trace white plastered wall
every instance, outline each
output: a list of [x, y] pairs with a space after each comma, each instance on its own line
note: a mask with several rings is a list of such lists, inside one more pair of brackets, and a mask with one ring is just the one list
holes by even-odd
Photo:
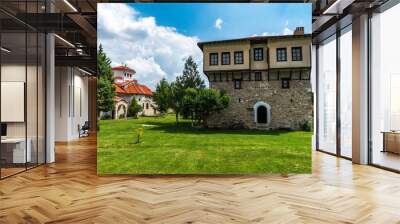
[[70, 141], [79, 138], [78, 125], [82, 126], [88, 119], [88, 77], [86, 76], [76, 68], [70, 67], [56, 67], [55, 98], [55, 127], [56, 125], [55, 138], [56, 141]]

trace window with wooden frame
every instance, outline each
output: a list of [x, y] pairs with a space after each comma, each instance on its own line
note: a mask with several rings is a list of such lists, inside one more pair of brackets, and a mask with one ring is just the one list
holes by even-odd
[[234, 80], [234, 88], [237, 89], [241, 89], [241, 80]]
[[262, 79], [262, 73], [260, 72], [255, 72], [255, 81], [261, 81]]
[[238, 51], [234, 52], [234, 63], [237, 64], [241, 64], [245, 63], [243, 61], [243, 51]]
[[264, 59], [264, 49], [262, 48], [254, 48], [254, 61], [263, 61]]
[[285, 48], [277, 48], [276, 50], [277, 56], [276, 58], [278, 62], [288, 61], [287, 60], [287, 49]]
[[300, 47], [292, 47], [292, 61], [301, 61], [303, 60], [302, 55], [302, 48]]
[[224, 52], [221, 54], [222, 60], [222, 65], [229, 65], [230, 63], [230, 52]]
[[210, 53], [210, 65], [218, 65], [218, 53]]
[[282, 89], [289, 89], [290, 87], [290, 79], [286, 78], [282, 78], [284, 79], [281, 79], [282, 85]]

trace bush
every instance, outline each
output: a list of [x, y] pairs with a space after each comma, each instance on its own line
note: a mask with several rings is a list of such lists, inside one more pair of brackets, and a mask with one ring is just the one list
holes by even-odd
[[125, 115], [124, 114], [120, 114], [119, 117], [119, 119], [125, 119]]
[[307, 120], [306, 120], [304, 121], [300, 124], [300, 126], [301, 130], [306, 131], [312, 131], [313, 126], [311, 121]]
[[136, 131], [137, 139], [136, 144], [140, 143], [140, 139], [143, 135], [144, 129], [142, 128], [137, 128]]
[[102, 115], [101, 119], [104, 120], [108, 120], [112, 119], [112, 118], [111, 114], [105, 113], [107, 114]]
[[133, 98], [130, 105], [129, 104], [128, 113], [128, 117], [138, 118], [137, 117], [138, 114], [141, 110], [142, 112], [142, 107], [138, 104], [135, 98]]

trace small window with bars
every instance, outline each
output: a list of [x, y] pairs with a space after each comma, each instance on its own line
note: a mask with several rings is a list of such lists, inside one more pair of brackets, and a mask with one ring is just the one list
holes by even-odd
[[241, 80], [234, 80], [234, 88], [237, 89], [241, 89]]
[[260, 72], [255, 72], [255, 81], [261, 81], [262, 79], [262, 73]]
[[282, 83], [282, 89], [289, 89], [290, 87], [290, 82], [288, 78], [283, 78], [285, 79], [281, 79]]

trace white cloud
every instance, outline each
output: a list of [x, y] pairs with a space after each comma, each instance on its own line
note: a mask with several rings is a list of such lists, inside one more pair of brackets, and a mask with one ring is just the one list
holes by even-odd
[[282, 32], [283, 35], [292, 35], [294, 31], [291, 29], [287, 27], [285, 27]]
[[217, 18], [219, 19], [216, 19], [215, 24], [215, 28], [221, 30], [222, 29], [222, 25], [223, 21], [221, 18]]
[[289, 26], [289, 22], [290, 21], [286, 20], [284, 30], [283, 28], [282, 34], [285, 35], [292, 35], [294, 31], [295, 30], [290, 29]]
[[147, 85], [154, 90], [156, 84], [161, 78], [165, 78], [169, 81], [173, 81], [177, 75], [181, 74], [184, 66], [184, 60], [189, 56], [193, 56], [194, 60], [198, 63], [200, 72], [202, 75], [202, 53], [196, 43], [200, 40], [196, 37], [186, 36], [180, 33], [173, 27], [161, 26], [157, 24], [156, 18], [152, 17], [142, 17], [139, 12], [125, 4], [113, 4], [98, 4], [98, 43], [102, 45], [107, 55], [111, 58], [113, 66], [124, 63], [136, 70], [136, 77], [140, 83]]
[[273, 32], [272, 33], [268, 32], [264, 32], [260, 34], [253, 34], [252, 37], [261, 36], [275, 36], [279, 34]]

